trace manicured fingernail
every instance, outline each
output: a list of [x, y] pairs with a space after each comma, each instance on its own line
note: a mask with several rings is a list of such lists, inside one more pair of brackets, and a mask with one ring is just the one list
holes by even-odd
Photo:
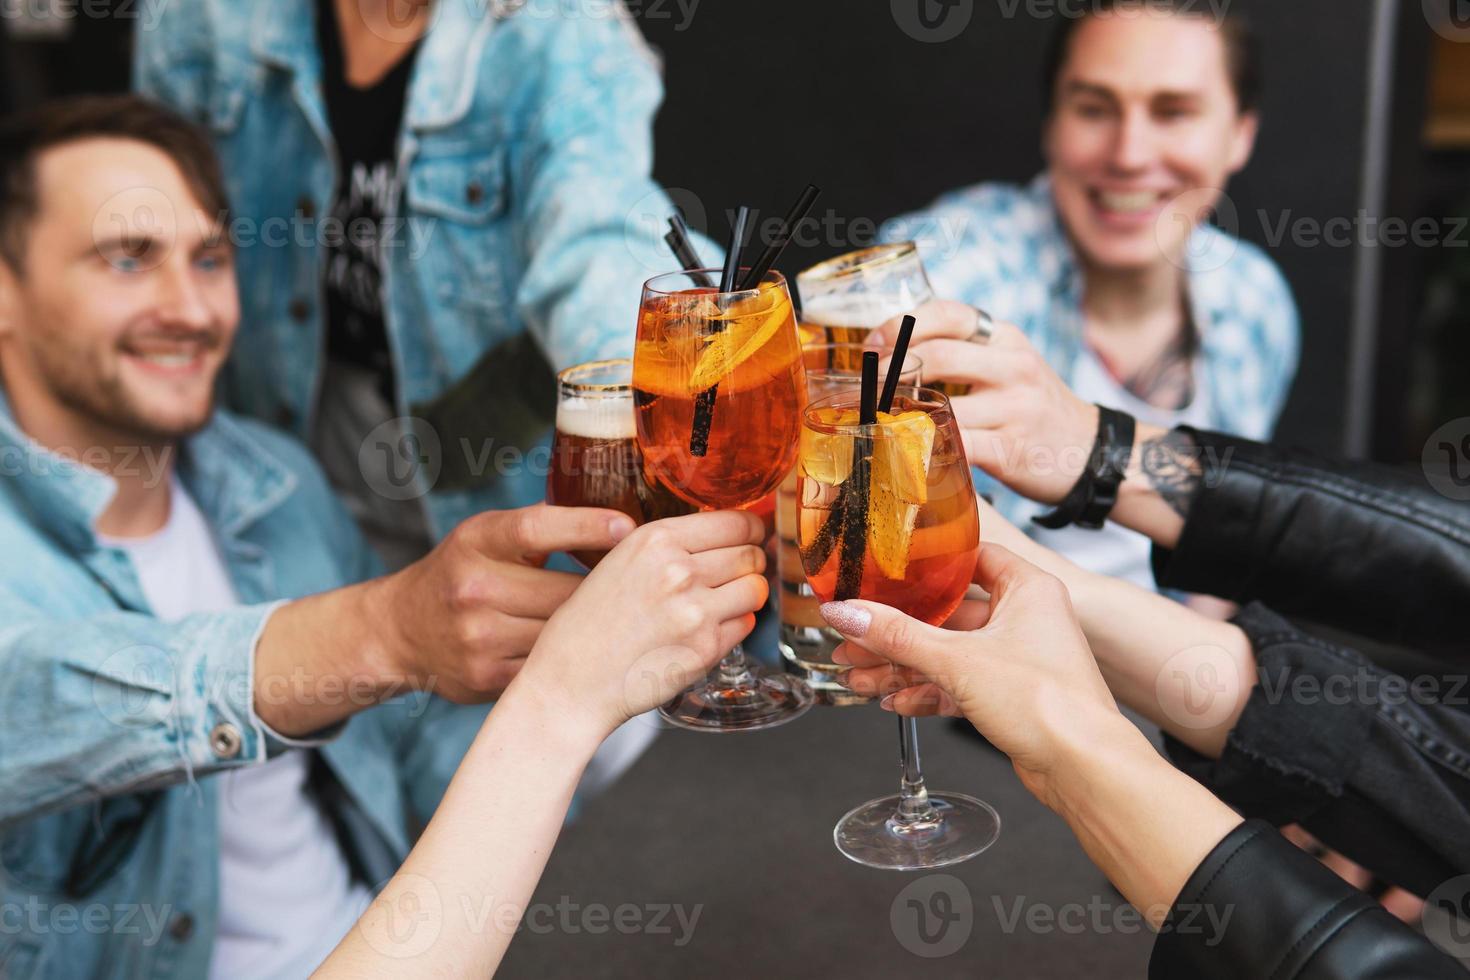
[[822, 605], [819, 610], [826, 622], [843, 635], [855, 638], [862, 638], [871, 626], [872, 616], [868, 611], [844, 602], [829, 602]]
[[844, 647], [838, 647], [831, 655], [832, 662], [837, 665], [847, 666], [851, 664], [851, 660]]
[[626, 515], [613, 518], [609, 521], [609, 531], [614, 541], [621, 541], [636, 529], [636, 523]]
[[894, 705], [896, 694], [889, 694], [881, 699], [879, 703], [880, 708], [885, 711], [893, 712], [895, 709]]

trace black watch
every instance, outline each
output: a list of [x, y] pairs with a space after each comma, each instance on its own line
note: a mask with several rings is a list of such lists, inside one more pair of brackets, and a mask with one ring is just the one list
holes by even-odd
[[1101, 530], [1117, 502], [1119, 489], [1126, 475], [1133, 453], [1136, 423], [1131, 415], [1099, 405], [1098, 431], [1088, 465], [1066, 498], [1052, 512], [1031, 518], [1033, 522], [1042, 527], [1054, 530], [1074, 525], [1090, 530]]

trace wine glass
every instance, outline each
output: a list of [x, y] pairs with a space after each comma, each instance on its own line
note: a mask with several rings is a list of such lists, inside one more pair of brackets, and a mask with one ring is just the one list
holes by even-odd
[[[797, 541], [797, 475], [794, 469], [778, 489], [775, 518], [778, 541], [778, 603], [780, 615], [779, 646], [787, 672], [801, 677], [812, 690], [819, 704], [841, 707], [868, 703], [874, 699], [854, 693], [842, 685], [835, 676], [841, 669], [831, 661], [831, 655], [843, 640], [820, 616], [820, 603], [807, 581], [800, 560]], [[814, 343], [803, 345], [809, 402], [847, 390], [856, 390], [860, 383], [863, 345], [851, 343], [839, 344]], [[920, 384], [922, 361], [910, 352], [904, 362], [899, 382], [912, 386]], [[886, 363], [879, 368], [886, 373]]]
[[[749, 508], [771, 495], [794, 465], [802, 411], [806, 402], [806, 382], [790, 294], [784, 277], [774, 271], [765, 275], [756, 288], [726, 292], [699, 285], [705, 275], [719, 280], [721, 270], [691, 270], [653, 278], [645, 284], [640, 308], [633, 375], [637, 441], [649, 479], [701, 510]], [[749, 661], [738, 644], [705, 679], [660, 710], [676, 726], [702, 731], [729, 732], [757, 730], [789, 722], [811, 708], [813, 694], [799, 678], [766, 672]]]
[[[860, 425], [860, 392], [851, 390], [813, 402], [804, 413], [798, 470], [798, 538], [803, 566], [812, 589], [822, 601], [861, 599], [884, 603], [934, 626], [943, 623], [958, 608], [972, 579], [979, 543], [978, 511], [959, 431], [947, 396], [932, 388], [898, 387], [890, 412], [879, 414], [877, 424]], [[863, 804], [845, 815], [833, 831], [837, 848], [852, 860], [877, 869], [909, 870], [935, 868], [964, 861], [986, 850], [999, 836], [1000, 820], [994, 809], [979, 799], [955, 793], [929, 794], [921, 772], [915, 719], [900, 718], [901, 792]]]

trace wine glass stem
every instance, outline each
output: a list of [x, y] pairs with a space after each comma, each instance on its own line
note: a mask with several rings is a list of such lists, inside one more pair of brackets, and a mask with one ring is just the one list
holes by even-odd
[[900, 798], [894, 820], [902, 824], [934, 821], [938, 816], [929, 799], [921, 769], [918, 745], [917, 722], [915, 718], [899, 717], [901, 781]]
[[741, 689], [753, 686], [754, 678], [749, 669], [742, 644], [737, 644], [719, 663], [716, 680], [719, 687], [726, 689]]

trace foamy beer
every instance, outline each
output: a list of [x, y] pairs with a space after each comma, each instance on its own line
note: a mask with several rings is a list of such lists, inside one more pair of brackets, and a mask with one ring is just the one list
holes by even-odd
[[800, 273], [796, 279], [803, 302], [802, 325], [821, 329], [825, 343], [862, 345], [870, 332], [890, 319], [907, 314], [935, 297], [914, 243], [906, 242], [868, 248], [822, 262]]
[[[797, 470], [792, 470], [777, 492], [776, 523], [779, 547], [778, 558], [779, 587], [777, 593], [780, 617], [779, 646], [787, 671], [803, 678], [822, 704], [842, 706], [867, 703], [870, 699], [853, 693], [837, 682], [831, 655], [843, 638], [828, 626], [820, 614], [820, 602], [807, 581], [797, 543], [799, 502]], [[854, 344], [816, 344], [803, 347], [808, 403], [861, 386], [861, 342]], [[918, 386], [923, 368], [919, 358], [911, 354], [905, 358], [902, 384]], [[888, 363], [882, 363], [879, 376], [886, 376]]]
[[[558, 376], [558, 403], [547, 494], [548, 503], [561, 506], [610, 508], [627, 514], [640, 524], [693, 512], [693, 508], [645, 479], [642, 458], [636, 443], [631, 359], [592, 362], [567, 369]], [[573, 552], [573, 557], [590, 569], [604, 557], [605, 552]]]
[[[873, 247], [849, 253], [813, 266], [796, 276], [803, 307], [801, 321], [803, 336], [812, 338], [812, 343], [854, 344], [861, 348], [870, 333], [889, 320], [908, 314], [936, 297], [913, 241]], [[952, 396], [966, 393], [961, 386], [932, 385]], [[859, 372], [861, 355], [860, 349], [852, 362], [841, 366]]]

